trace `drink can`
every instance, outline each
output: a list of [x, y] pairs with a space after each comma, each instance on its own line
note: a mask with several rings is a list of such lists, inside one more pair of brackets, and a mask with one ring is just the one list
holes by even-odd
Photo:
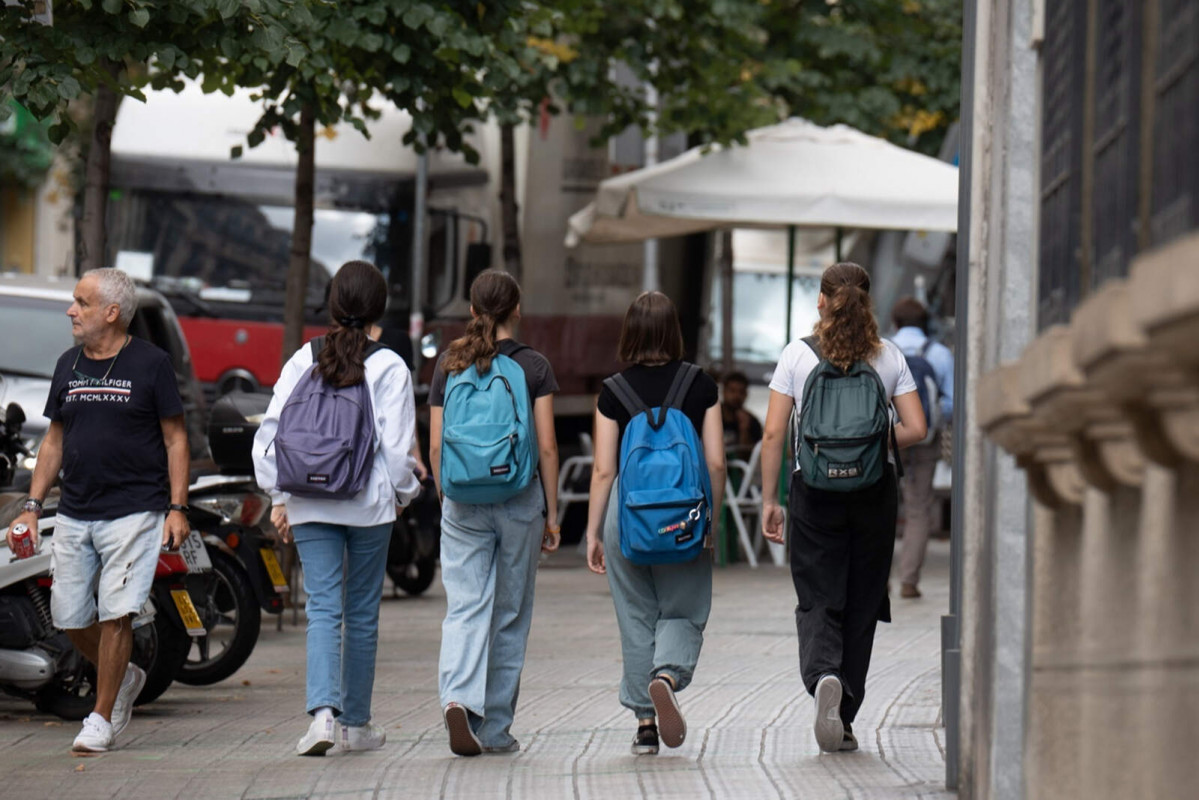
[[35, 548], [32, 534], [27, 526], [23, 523], [19, 523], [12, 528], [12, 550], [14, 559], [22, 559], [30, 557], [35, 554]]

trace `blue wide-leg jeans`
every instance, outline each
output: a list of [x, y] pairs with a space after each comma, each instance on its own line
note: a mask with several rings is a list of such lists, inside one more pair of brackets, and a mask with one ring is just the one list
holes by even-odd
[[439, 693], [442, 707], [452, 702], [467, 708], [473, 729], [484, 748], [502, 748], [514, 741], [509, 731], [513, 721], [532, 614], [536, 571], [544, 527], [544, 495], [537, 480], [510, 500], [501, 503], [472, 505], [443, 500], [441, 555], [442, 580], [447, 594], [447, 612], [443, 625], [439, 670]]
[[292, 527], [304, 574], [304, 586], [307, 597], [307, 709], [310, 714], [320, 707], [331, 707], [343, 725], [354, 727], [369, 723], [377, 650], [379, 612], [386, 559], [392, 524], [362, 527], [322, 523], [303, 523]]

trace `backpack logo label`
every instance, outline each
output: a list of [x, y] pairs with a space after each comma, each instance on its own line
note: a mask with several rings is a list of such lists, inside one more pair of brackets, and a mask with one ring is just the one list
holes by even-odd
[[490, 467], [490, 472], [491, 476], [500, 476], [510, 474], [511, 470], [511, 466], [506, 464], [504, 465]]
[[694, 538], [694, 528], [692, 530], [677, 534], [675, 537], [675, 544], [682, 544], [689, 541]]
[[862, 471], [860, 462], [853, 462], [851, 463], [829, 463], [827, 466], [827, 477], [830, 479], [848, 479], [860, 477]]
[[317, 485], [328, 485], [330, 478], [329, 474], [312, 473], [307, 474], [307, 483]]

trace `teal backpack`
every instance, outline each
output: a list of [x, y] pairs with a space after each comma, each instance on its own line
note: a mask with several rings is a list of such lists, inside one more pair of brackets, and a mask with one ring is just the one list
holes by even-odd
[[[471, 504], [503, 503], [530, 485], [536, 470], [538, 447], [530, 397], [523, 368], [510, 355], [496, 354], [487, 373], [480, 375], [473, 363], [461, 373], [448, 376], [444, 395], [441, 467], [440, 473], [443, 493], [456, 502]], [[513, 354], [527, 348], [521, 345]]]
[[824, 358], [815, 337], [804, 337], [804, 341], [818, 357], [819, 363], [806, 378], [798, 420], [794, 425], [796, 465], [806, 485], [815, 489], [837, 492], [851, 492], [869, 488], [882, 479], [888, 458], [888, 442], [895, 442], [889, 400], [879, 374], [865, 361], [857, 361], [847, 370], [842, 370]]

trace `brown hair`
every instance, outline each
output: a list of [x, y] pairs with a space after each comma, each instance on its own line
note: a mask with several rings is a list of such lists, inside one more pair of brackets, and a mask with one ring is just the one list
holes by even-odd
[[891, 312], [892, 320], [896, 328], [911, 327], [916, 327], [926, 332], [929, 320], [929, 313], [923, 303], [911, 296], [906, 296], [899, 299], [894, 305]]
[[854, 362], [871, 358], [880, 350], [881, 344], [870, 295], [870, 277], [864, 268], [852, 262], [841, 262], [827, 268], [821, 277], [820, 291], [826, 300], [825, 308], [814, 329], [824, 358], [844, 370], [849, 368]]
[[449, 374], [462, 372], [473, 363], [480, 374], [488, 372], [493, 358], [498, 352], [496, 333], [497, 326], [506, 323], [519, 304], [521, 297], [521, 291], [518, 283], [510, 274], [497, 270], [486, 270], [476, 277], [470, 288], [470, 299], [473, 315], [463, 336], [451, 342], [447, 349], [443, 362], [443, 370]]
[[628, 308], [623, 321], [618, 348], [618, 357], [621, 361], [641, 364], [650, 363], [663, 363], [682, 358], [684, 349], [682, 335], [676, 307], [667, 295], [657, 291], [648, 291], [638, 296]]
[[381, 318], [385, 310], [387, 298], [387, 285], [382, 273], [371, 263], [359, 260], [345, 262], [333, 277], [329, 285], [328, 305], [331, 321], [325, 344], [318, 356], [315, 369], [324, 381], [335, 387], [342, 388], [358, 384], [365, 379], [364, 352], [367, 342], [366, 328]]

